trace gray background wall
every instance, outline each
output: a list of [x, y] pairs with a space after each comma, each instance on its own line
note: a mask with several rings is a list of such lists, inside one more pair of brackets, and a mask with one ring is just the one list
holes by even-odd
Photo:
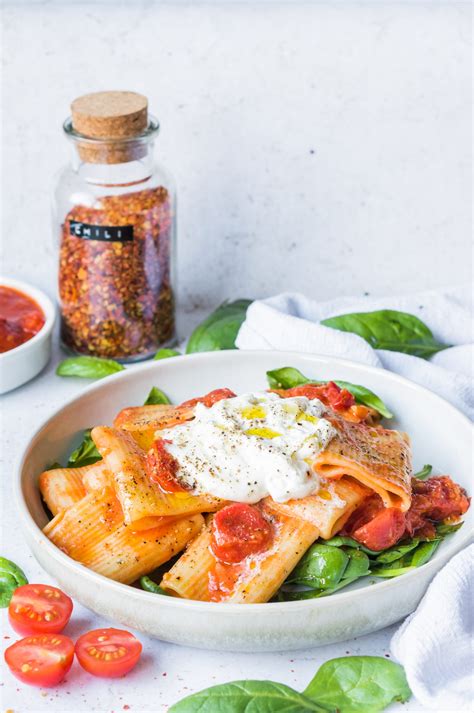
[[72, 99], [84, 92], [120, 87], [145, 92], [163, 127], [156, 154], [175, 174], [179, 188], [179, 255], [180, 305], [184, 313], [207, 308], [229, 296], [265, 296], [283, 289], [301, 290], [318, 298], [339, 294], [390, 293], [433, 287], [469, 280], [472, 270], [470, 247], [471, 85], [471, 4], [462, 2], [370, 2], [162, 4], [143, 2], [119, 4], [25, 2], [8, 4], [3, 10], [2, 121], [2, 272], [26, 278], [54, 293], [53, 259], [46, 252], [50, 242], [49, 192], [54, 173], [69, 156], [60, 126]]

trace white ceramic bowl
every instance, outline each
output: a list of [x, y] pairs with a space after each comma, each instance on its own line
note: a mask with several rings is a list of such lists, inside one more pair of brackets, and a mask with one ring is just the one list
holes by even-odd
[[27, 283], [14, 279], [0, 276], [0, 285], [6, 286], [19, 291], [32, 298], [41, 308], [45, 316], [45, 323], [38, 333], [26, 342], [15, 348], [0, 354], [0, 394], [5, 393], [25, 383], [35, 377], [47, 364], [51, 355], [52, 332], [55, 320], [55, 308], [53, 303], [45, 293]]
[[22, 529], [36, 558], [67, 592], [86, 606], [112, 621], [135, 628], [167, 641], [204, 648], [252, 652], [296, 649], [348, 639], [390, 625], [413, 611], [433, 576], [452, 555], [465, 546], [471, 537], [473, 513], [469, 510], [464, 527], [444, 541], [431, 561], [417, 570], [395, 579], [363, 584], [322, 599], [281, 603], [240, 605], [196, 602], [153, 594], [106, 579], [72, 560], [52, 544], [40, 531], [47, 521], [37, 486], [38, 475], [51, 461], [63, 461], [79, 440], [78, 432], [94, 424], [110, 423], [117, 412], [125, 406], [143, 403], [152, 385], [158, 385], [176, 403], [219, 387], [228, 387], [237, 392], [266, 388], [265, 370], [291, 365], [311, 377], [322, 379], [335, 378], [366, 385], [382, 397], [397, 416], [394, 426], [408, 431], [412, 437], [415, 467], [432, 462], [438, 472], [450, 474], [458, 482], [470, 490], [472, 427], [467, 418], [438, 396], [391, 373], [345, 361], [295, 353], [225, 351], [172, 358], [131, 368], [85, 389], [81, 396], [70, 401], [39, 428], [22, 455], [17, 475], [16, 491]]

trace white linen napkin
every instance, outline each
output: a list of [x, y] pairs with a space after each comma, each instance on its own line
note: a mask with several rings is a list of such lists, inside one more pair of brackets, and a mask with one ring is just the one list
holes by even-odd
[[[474, 415], [473, 363], [474, 357], [473, 315], [470, 291], [468, 286], [399, 297], [381, 298], [343, 298], [318, 303], [298, 294], [287, 293], [253, 303], [239, 332], [236, 344], [239, 349], [272, 349], [300, 351], [344, 358], [396, 372], [436, 392], [455, 405], [472, 419]], [[415, 613], [406, 620], [392, 640], [392, 652], [404, 667], [410, 687], [417, 699], [431, 711], [453, 712], [472, 709], [472, 682], [473, 594], [472, 589], [474, 546], [456, 555], [437, 575]], [[414, 314], [425, 322], [439, 341], [453, 346], [433, 356], [429, 361], [408, 355], [382, 350], [375, 350], [360, 337], [328, 328], [319, 324], [320, 319], [345, 313], [378, 309], [396, 309]]]
[[[291, 350], [337, 357], [391, 370], [437, 393], [474, 419], [473, 365], [474, 361], [474, 326], [472, 300], [469, 286], [397, 297], [377, 298], [370, 297], [340, 298], [324, 302], [317, 302], [295, 293], [284, 293], [268, 299], [252, 302], [235, 343], [239, 349], [264, 349]], [[351, 312], [371, 311], [379, 309], [396, 309], [414, 314], [425, 322], [439, 341], [453, 346], [434, 355], [429, 361], [401, 353], [374, 349], [359, 336], [323, 326], [318, 322], [328, 317]]]
[[474, 606], [472, 576], [474, 565], [474, 544], [451, 558], [449, 563], [436, 575], [415, 613], [408, 617], [393, 637], [391, 643], [391, 651], [395, 659], [404, 666], [410, 687], [417, 700], [430, 711], [456, 712], [473, 710], [474, 692], [473, 620]]

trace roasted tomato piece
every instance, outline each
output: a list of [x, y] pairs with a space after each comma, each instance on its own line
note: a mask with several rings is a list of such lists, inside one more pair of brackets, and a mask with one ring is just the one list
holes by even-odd
[[353, 532], [368, 522], [384, 509], [384, 505], [380, 495], [374, 494], [366, 498], [356, 510], [352, 514], [346, 523], [343, 529], [343, 534], [351, 536]]
[[[427, 522], [432, 521], [439, 522], [448, 519], [461, 517], [469, 507], [470, 501], [464, 489], [453, 481], [449, 476], [436, 476], [423, 481], [412, 479], [412, 504], [406, 515], [407, 532], [411, 535], [425, 533]], [[434, 527], [429, 530], [434, 534]]]
[[405, 516], [403, 512], [397, 508], [392, 507], [390, 508], [384, 508], [369, 521], [352, 532], [352, 537], [356, 540], [370, 549], [376, 551], [383, 550], [396, 544], [404, 534], [405, 530]]
[[157, 483], [164, 492], [170, 493], [187, 491], [188, 489], [180, 483], [177, 477], [177, 473], [179, 469], [179, 462], [166, 450], [166, 443], [172, 443], [168, 440], [159, 438], [154, 443], [152, 447], [147, 453], [146, 464], [147, 473], [151, 481]]
[[212, 521], [212, 533], [211, 548], [216, 558], [223, 562], [231, 564], [240, 562], [248, 556], [257, 554], [269, 548], [273, 538], [273, 527], [258, 508], [244, 503], [233, 503], [217, 512]]
[[74, 654], [74, 644], [71, 639], [60, 634], [38, 634], [21, 639], [6, 649], [4, 656], [7, 664], [13, 675], [25, 684], [43, 687], [51, 687], [57, 685], [66, 676], [72, 665]]
[[342, 389], [332, 381], [322, 385], [306, 384], [284, 390], [274, 390], [284, 398], [299, 396], [304, 396], [309, 399], [318, 399], [331, 408], [336, 411], [342, 412], [347, 410], [354, 406], [355, 402], [354, 396], [346, 389]]
[[15, 590], [9, 605], [9, 620], [12, 627], [16, 632], [24, 636], [29, 634], [42, 633], [59, 633], [65, 628], [71, 616], [73, 605], [71, 598], [57, 588], [49, 585], [39, 584], [28, 584], [19, 587]]
[[77, 640], [75, 650], [80, 665], [89, 673], [98, 677], [115, 678], [127, 674], [137, 663], [141, 655], [142, 645], [134, 635], [127, 631], [113, 628], [105, 628], [90, 631], [83, 635]]
[[199, 403], [203, 404], [208, 408], [216, 403], [221, 400], [230, 398], [234, 398], [236, 395], [233, 391], [227, 388], [220, 388], [222, 389], [217, 389], [210, 392], [207, 395], [189, 400], [181, 404], [181, 407], [192, 407]]
[[323, 387], [325, 391], [325, 396], [330, 406], [337, 411], [343, 411], [348, 409], [355, 404], [355, 398], [347, 389], [341, 388], [336, 384], [334, 382], [330, 381]]

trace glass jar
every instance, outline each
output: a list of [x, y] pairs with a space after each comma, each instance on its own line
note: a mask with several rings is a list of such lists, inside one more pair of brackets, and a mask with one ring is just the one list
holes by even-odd
[[116, 359], [124, 362], [145, 359], [155, 353], [158, 348], [171, 345], [175, 337], [174, 301], [175, 279], [174, 275], [176, 218], [176, 198], [174, 184], [168, 173], [153, 161], [154, 142], [159, 130], [158, 120], [148, 115], [146, 98], [129, 92], [102, 92], [82, 97], [72, 104], [72, 116], [65, 121], [63, 129], [72, 146], [72, 161], [60, 174], [54, 193], [54, 223], [59, 239], [59, 295], [61, 315], [61, 339], [64, 346], [75, 353]]

